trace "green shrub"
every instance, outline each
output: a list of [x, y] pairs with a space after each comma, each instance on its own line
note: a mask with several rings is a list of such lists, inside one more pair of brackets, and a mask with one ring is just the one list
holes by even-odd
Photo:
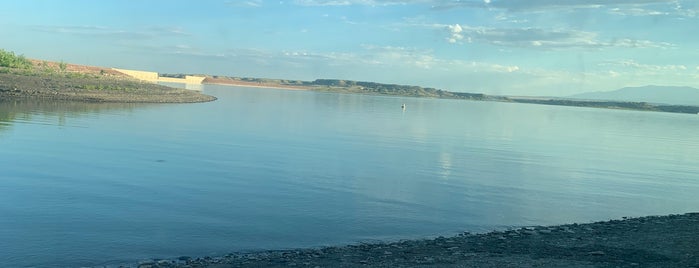
[[24, 69], [28, 69], [32, 67], [32, 63], [22, 55], [16, 56], [14, 52], [6, 51], [0, 48], [0, 67], [19, 68]]

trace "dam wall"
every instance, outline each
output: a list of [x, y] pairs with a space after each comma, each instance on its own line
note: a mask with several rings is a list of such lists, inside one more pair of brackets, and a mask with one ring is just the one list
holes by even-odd
[[157, 81], [160, 82], [185, 83], [186, 84], [201, 84], [205, 78], [206, 77], [192, 76], [187, 75], [185, 78], [181, 78], [163, 77], [159, 77]]
[[141, 71], [133, 70], [122, 69], [112, 68], [114, 70], [122, 73], [137, 79], [152, 82], [157, 82], [159, 78], [159, 74], [156, 72]]
[[160, 77], [158, 73], [154, 72], [134, 70], [111, 68], [114, 70], [134, 78], [145, 81], [154, 83], [161, 82], [177, 83], [190, 84], [201, 84], [206, 77], [194, 76], [186, 75], [185, 78]]

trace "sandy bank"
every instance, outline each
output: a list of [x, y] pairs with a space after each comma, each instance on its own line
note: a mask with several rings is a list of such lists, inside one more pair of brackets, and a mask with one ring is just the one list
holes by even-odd
[[572, 224], [544, 227], [540, 226], [483, 234], [464, 234], [453, 237], [372, 244], [364, 244], [313, 249], [303, 249], [246, 253], [234, 253], [223, 256], [191, 258], [185, 256], [172, 260], [147, 260], [132, 266], [141, 268], [152, 267], [699, 267], [699, 212], [681, 215], [655, 216], [582, 224]]

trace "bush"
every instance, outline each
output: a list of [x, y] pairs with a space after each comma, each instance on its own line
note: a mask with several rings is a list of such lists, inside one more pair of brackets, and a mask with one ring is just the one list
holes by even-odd
[[14, 52], [6, 51], [0, 48], [0, 67], [19, 68], [24, 69], [28, 69], [32, 67], [32, 63], [22, 55], [16, 56]]

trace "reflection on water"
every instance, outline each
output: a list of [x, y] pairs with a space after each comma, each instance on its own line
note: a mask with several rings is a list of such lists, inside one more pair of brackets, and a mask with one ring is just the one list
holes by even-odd
[[13, 124], [23, 123], [40, 124], [45, 124], [61, 126], [65, 126], [67, 122], [67, 118], [72, 118], [110, 112], [110, 111], [121, 110], [131, 112], [138, 108], [145, 108], [148, 104], [105, 103], [91, 103], [62, 101], [30, 100], [0, 100], [0, 131], [4, 128], [8, 128]]
[[689, 115], [515, 104], [372, 96], [215, 86], [206, 85], [203, 92], [218, 97], [216, 102], [178, 105], [50, 104], [0, 104], [0, 116], [6, 127], [0, 134], [0, 216], [0, 259], [12, 266], [45, 266], [54, 262], [64, 266], [96, 265], [149, 258], [224, 254], [232, 250], [272, 249], [349, 243], [372, 239], [399, 239], [453, 234], [463, 231], [484, 231], [511, 226], [583, 222], [630, 216], [689, 212], [699, 207], [699, 142], [697, 117]]
[[158, 82], [158, 84], [176, 88], [181, 88], [189, 90], [201, 91], [204, 89], [204, 85], [202, 84], [195, 84], [183, 83], [163, 82]]

